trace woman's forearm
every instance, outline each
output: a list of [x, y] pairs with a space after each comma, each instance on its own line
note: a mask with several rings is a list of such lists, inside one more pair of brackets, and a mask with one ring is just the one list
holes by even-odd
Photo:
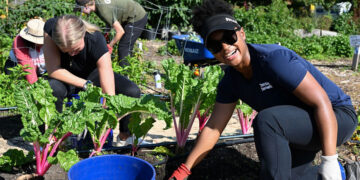
[[315, 109], [315, 117], [317, 122], [320, 138], [321, 138], [323, 155], [328, 156], [336, 154], [337, 134], [338, 125], [337, 122], [336, 118], [331, 106], [328, 105]]
[[53, 72], [49, 73], [49, 77], [59, 80], [67, 84], [72, 85], [81, 89], [86, 82], [86, 80], [77, 76], [76, 76], [68, 71], [69, 70], [63, 69], [62, 68], [60, 69], [54, 70]]
[[109, 95], [115, 95], [115, 82], [114, 73], [112, 67], [110, 55], [109, 53], [105, 53], [98, 61], [97, 63], [97, 67], [99, 71], [100, 85], [104, 93], [108, 94]]
[[100, 75], [100, 84], [103, 91], [105, 93], [109, 95], [115, 95], [115, 84], [114, 75], [113, 71], [107, 71]]

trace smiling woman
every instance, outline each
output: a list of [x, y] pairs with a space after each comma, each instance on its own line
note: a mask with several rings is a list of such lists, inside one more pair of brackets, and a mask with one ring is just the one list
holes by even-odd
[[[81, 90], [85, 90], [89, 82], [102, 88], [103, 92], [110, 95], [123, 94], [132, 97], [140, 97], [140, 91], [136, 84], [135, 84], [122, 75], [114, 73], [111, 64], [111, 57], [104, 36], [100, 33], [99, 28], [83, 20], [76, 16], [70, 15], [66, 15], [50, 19], [45, 23], [44, 30], [45, 34], [44, 41], [44, 54], [49, 77], [49, 81], [50, 85], [53, 90], [53, 95], [57, 98], [56, 105], [56, 109], [61, 112], [64, 98], [68, 97], [69, 95], [77, 93]], [[125, 140], [130, 134], [127, 125], [129, 122], [129, 115], [120, 121], [120, 135]]]
[[[253, 122], [254, 126], [254, 136], [257, 153], [261, 162], [260, 179], [316, 179], [320, 174], [325, 179], [341, 179], [341, 175], [337, 157], [336, 147], [342, 144], [350, 138], [357, 125], [357, 118], [350, 97], [346, 94], [334, 83], [318, 70], [315, 66], [287, 48], [273, 44], [247, 44], [245, 32], [239, 25], [234, 17], [231, 5], [222, 0], [204, 0], [202, 5], [194, 8], [193, 12], [192, 23], [195, 31], [199, 33], [205, 41], [205, 45], [213, 54], [217, 60], [228, 65], [225, 71], [225, 75], [218, 85], [216, 101], [213, 111], [207, 124], [198, 138], [196, 144], [185, 162], [172, 174], [171, 179], [186, 179], [191, 173], [190, 169], [197, 165], [214, 146], [231, 117], [237, 102], [240, 99], [258, 112]], [[322, 149], [321, 164], [318, 171], [312, 165], [315, 155]]]

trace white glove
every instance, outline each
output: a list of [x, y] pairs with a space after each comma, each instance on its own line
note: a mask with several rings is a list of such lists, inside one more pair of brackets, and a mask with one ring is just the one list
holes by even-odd
[[336, 155], [328, 156], [321, 156], [321, 164], [319, 170], [319, 174], [321, 174], [322, 178], [322, 180], [342, 180], [342, 178], [340, 170], [340, 166], [339, 166], [337, 158], [338, 158], [338, 154], [334, 154]]

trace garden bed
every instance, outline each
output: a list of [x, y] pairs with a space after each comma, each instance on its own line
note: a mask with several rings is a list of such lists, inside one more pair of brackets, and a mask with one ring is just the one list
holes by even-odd
[[[259, 164], [254, 143], [248, 143], [236, 144], [217, 147], [211, 151], [205, 159], [192, 170], [192, 174], [189, 179], [257, 179], [259, 170]], [[331, 62], [325, 61], [310, 61], [314, 64], [328, 77], [341, 87], [345, 92], [351, 96], [354, 106], [359, 109], [360, 101], [360, 73], [351, 71], [351, 61], [350, 59]], [[141, 148], [136, 156], [149, 162], [155, 165], [157, 175], [155, 179], [167, 179], [171, 174], [185, 159], [193, 144], [188, 142], [184, 155], [179, 155], [175, 157], [169, 157], [151, 153], [151, 149]], [[15, 139], [19, 137], [19, 132], [22, 126], [19, 116], [5, 116], [0, 118], [0, 148], [14, 147], [26, 150], [32, 150], [31, 144], [22, 144]], [[150, 51], [144, 53], [145, 59], [155, 60], [158, 65], [161, 60], [168, 57], [159, 56], [156, 52], [156, 49], [164, 44], [163, 42], [153, 41], [148, 41], [146, 44]], [[343, 164], [347, 160], [359, 160], [358, 154], [354, 153], [353, 145], [347, 144], [338, 148], [340, 160]], [[34, 163], [16, 170], [11, 173], [0, 172], [0, 180], [4, 179], [9, 180], [15, 179], [23, 174], [34, 172]], [[44, 176], [46, 180], [59, 179], [67, 179], [67, 173], [61, 169], [59, 165], [53, 165]], [[130, 155], [130, 150], [123, 150], [121, 151], [109, 151], [106, 153], [115, 154], [125, 154]], [[169, 149], [175, 151], [174, 146], [168, 146]], [[181, 62], [181, 57], [175, 57], [178, 62]], [[314, 163], [318, 165], [319, 161], [318, 156]]]

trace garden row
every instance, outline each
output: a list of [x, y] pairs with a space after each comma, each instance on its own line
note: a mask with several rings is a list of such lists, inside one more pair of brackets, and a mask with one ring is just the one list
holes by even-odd
[[[79, 161], [79, 157], [74, 149], [65, 148], [58, 148], [69, 136], [80, 134], [87, 128], [92, 140], [94, 148], [89, 157], [102, 154], [102, 149], [112, 129], [116, 127], [119, 119], [127, 115], [132, 114], [129, 128], [135, 139], [132, 145], [132, 154], [134, 155], [138, 149], [139, 138], [144, 139], [156, 120], [162, 120], [166, 122], [166, 128], [175, 127], [177, 146], [180, 150], [185, 147], [189, 133], [197, 117], [200, 123], [200, 131], [205, 125], [215, 102], [216, 88], [218, 83], [223, 75], [222, 69], [218, 66], [209, 66], [204, 68], [200, 74], [199, 68], [191, 69], [183, 64], [179, 65], [172, 59], [161, 61], [165, 79], [164, 83], [170, 102], [163, 102], [157, 96], [145, 95], [140, 98], [133, 98], [122, 95], [109, 96], [103, 93], [100, 87], [91, 86], [85, 91], [79, 93], [79, 99], [72, 99], [72, 105], [65, 108], [66, 102], [64, 102], [64, 111], [60, 113], [56, 111], [55, 104], [56, 99], [52, 95], [52, 91], [47, 80], [40, 78], [35, 84], [30, 84], [23, 78], [18, 78], [26, 74], [20, 66], [13, 68], [13, 84], [11, 89], [14, 93], [17, 110], [21, 115], [23, 127], [19, 134], [26, 140], [33, 143], [36, 162], [36, 174], [43, 176], [52, 164], [59, 164], [67, 171], [73, 165]], [[0, 158], [0, 170], [11, 172], [15, 166], [20, 166], [33, 160], [31, 153], [26, 156], [20, 151], [10, 150]], [[245, 104], [239, 104], [239, 116], [241, 120], [241, 125], [244, 135], [248, 132], [255, 114], [251, 108]]]

